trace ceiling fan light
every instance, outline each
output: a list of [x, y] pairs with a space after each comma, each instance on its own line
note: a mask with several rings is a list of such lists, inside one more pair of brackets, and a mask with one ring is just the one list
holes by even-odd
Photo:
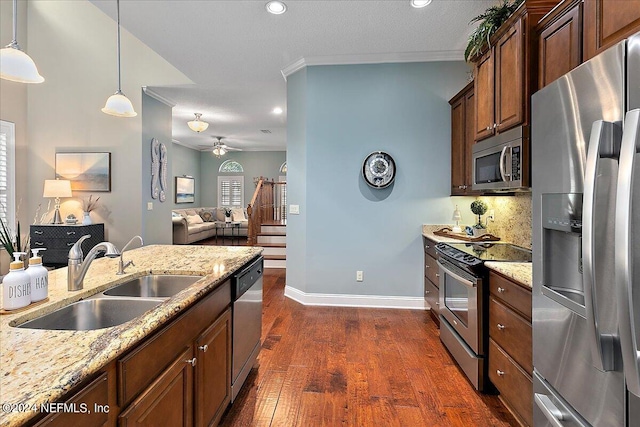
[[196, 117], [195, 120], [190, 121], [187, 123], [190, 129], [195, 132], [199, 133], [204, 131], [209, 127], [209, 123], [200, 120], [201, 114], [199, 113], [194, 113]]
[[131, 102], [122, 92], [118, 91], [107, 99], [105, 107], [100, 110], [107, 114], [119, 117], [134, 117], [138, 115], [134, 110], [133, 106]]
[[44, 82], [44, 78], [38, 72], [35, 62], [15, 44], [12, 44], [0, 50], [0, 78], [11, 81], [22, 83], [40, 83]]
[[277, 0], [272, 0], [274, 1], [270, 1], [265, 5], [266, 9], [269, 13], [277, 15], [282, 14], [286, 12], [287, 8], [286, 4], [282, 2]]

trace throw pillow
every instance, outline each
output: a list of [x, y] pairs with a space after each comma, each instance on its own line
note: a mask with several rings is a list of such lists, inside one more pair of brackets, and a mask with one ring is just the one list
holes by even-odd
[[244, 209], [242, 208], [233, 208], [232, 211], [232, 220], [235, 221], [243, 221], [247, 220], [244, 213]]
[[187, 221], [189, 225], [200, 224], [204, 222], [202, 218], [198, 215], [188, 215], [187, 217]]
[[216, 217], [217, 221], [221, 221], [224, 222], [225, 220], [225, 212], [224, 208], [217, 208], [216, 213]]
[[215, 220], [213, 212], [210, 210], [202, 210], [200, 213], [200, 217], [206, 222], [210, 222]]

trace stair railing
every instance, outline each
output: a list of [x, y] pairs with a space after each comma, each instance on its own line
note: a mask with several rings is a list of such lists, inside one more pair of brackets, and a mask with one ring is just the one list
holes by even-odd
[[256, 179], [256, 189], [250, 202], [247, 207], [248, 221], [248, 229], [247, 244], [250, 246], [257, 246], [257, 234], [260, 233], [261, 225], [265, 223], [286, 223], [286, 182], [278, 182], [261, 177]]

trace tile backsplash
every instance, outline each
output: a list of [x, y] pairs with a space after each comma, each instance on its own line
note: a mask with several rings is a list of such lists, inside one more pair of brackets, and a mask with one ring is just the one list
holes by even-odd
[[[503, 240], [530, 249], [532, 245], [532, 222], [531, 193], [517, 193], [513, 196], [482, 196], [478, 198], [488, 204], [488, 210], [495, 210], [495, 222], [489, 221], [487, 225], [487, 231], [501, 238]], [[488, 219], [486, 213], [483, 217], [483, 222]]]

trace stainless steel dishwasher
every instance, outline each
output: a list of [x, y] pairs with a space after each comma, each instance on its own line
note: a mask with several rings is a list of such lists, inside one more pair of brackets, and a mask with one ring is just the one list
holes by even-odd
[[231, 402], [234, 401], [249, 373], [256, 361], [261, 347], [261, 333], [263, 290], [263, 257], [259, 257], [234, 276], [232, 284], [232, 298], [233, 302], [232, 311], [232, 387]]

